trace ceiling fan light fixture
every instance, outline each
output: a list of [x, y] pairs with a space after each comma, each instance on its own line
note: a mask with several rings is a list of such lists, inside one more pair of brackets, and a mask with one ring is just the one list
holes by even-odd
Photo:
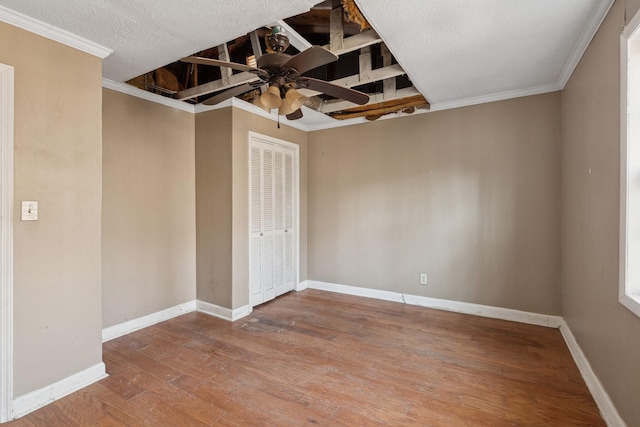
[[266, 107], [272, 109], [281, 107], [282, 101], [280, 94], [280, 88], [276, 85], [271, 85], [259, 98], [261, 103]]
[[291, 88], [286, 92], [285, 99], [292, 109], [291, 113], [292, 112], [298, 109], [306, 102], [308, 98], [300, 93], [294, 88]]
[[265, 105], [261, 102], [261, 97], [257, 97], [253, 102], [253, 104], [268, 113], [271, 113], [271, 109]]
[[298, 109], [300, 107], [295, 107], [285, 98], [282, 103], [282, 104], [279, 109], [278, 114], [281, 115], [287, 115], [292, 113]]

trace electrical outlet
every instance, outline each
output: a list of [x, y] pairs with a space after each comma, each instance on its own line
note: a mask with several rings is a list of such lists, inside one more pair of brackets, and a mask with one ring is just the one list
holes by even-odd
[[422, 285], [427, 285], [427, 274], [425, 273], [420, 273], [419, 282]]

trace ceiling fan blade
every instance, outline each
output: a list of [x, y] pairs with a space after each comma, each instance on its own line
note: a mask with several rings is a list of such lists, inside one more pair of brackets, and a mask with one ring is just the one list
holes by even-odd
[[339, 86], [325, 81], [307, 77], [301, 77], [296, 81], [298, 87], [311, 89], [333, 97], [343, 99], [359, 105], [364, 105], [368, 103], [370, 98], [367, 94], [345, 87]]
[[255, 86], [248, 84], [237, 86], [215, 95], [201, 103], [207, 105], [215, 105], [233, 97], [242, 94], [251, 90], [255, 89]]
[[338, 60], [338, 56], [323, 47], [317, 46], [313, 46], [308, 49], [301, 52], [294, 56], [285, 63], [282, 67], [292, 68], [302, 74], [310, 70], [335, 61]]
[[192, 56], [183, 58], [180, 61], [189, 63], [222, 67], [226, 67], [242, 71], [253, 73], [257, 75], [262, 75], [266, 76], [269, 74], [264, 71], [258, 68], [253, 67], [242, 64], [232, 62], [200, 57]]
[[285, 116], [289, 120], [297, 120], [303, 117], [303, 114], [301, 109], [300, 108], [293, 112]]

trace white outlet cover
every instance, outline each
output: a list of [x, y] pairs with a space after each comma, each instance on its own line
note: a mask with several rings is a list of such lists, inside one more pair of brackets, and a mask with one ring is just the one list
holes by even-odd
[[21, 221], [36, 221], [38, 218], [38, 201], [22, 201], [21, 212]]

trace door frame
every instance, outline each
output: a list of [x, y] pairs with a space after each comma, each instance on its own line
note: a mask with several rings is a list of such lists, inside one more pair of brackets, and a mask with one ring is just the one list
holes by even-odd
[[13, 243], [14, 147], [14, 68], [4, 64], [0, 64], [0, 422], [5, 422], [13, 419], [13, 381], [14, 377], [13, 348]]
[[[294, 143], [255, 132], [249, 130], [248, 135], [248, 151], [247, 155], [248, 173], [248, 192], [247, 196], [248, 200], [247, 232], [248, 246], [248, 271], [251, 272], [251, 228], [250, 224], [251, 218], [252, 201], [251, 192], [251, 147], [253, 141], [260, 141], [293, 149], [294, 153], [294, 160], [293, 183], [294, 187], [293, 191], [294, 197], [294, 226], [295, 238], [294, 245], [295, 251], [294, 258], [296, 266], [294, 276], [293, 290], [297, 290], [300, 279], [300, 155], [299, 157], [300, 146]], [[254, 306], [251, 301], [251, 285], [250, 280], [247, 281], [250, 309]]]

